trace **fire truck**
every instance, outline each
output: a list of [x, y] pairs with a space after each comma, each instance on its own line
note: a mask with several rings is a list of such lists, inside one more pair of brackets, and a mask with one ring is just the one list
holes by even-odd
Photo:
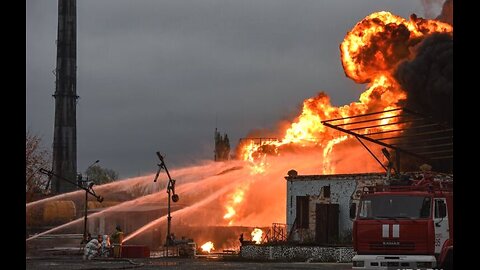
[[428, 174], [424, 174], [416, 180], [409, 177], [401, 181], [391, 181], [390, 185], [365, 187], [362, 191], [358, 204], [352, 202], [350, 210], [350, 217], [354, 219], [352, 231], [353, 239], [353, 246], [356, 253], [352, 260], [354, 269], [453, 269], [453, 181], [439, 181]]

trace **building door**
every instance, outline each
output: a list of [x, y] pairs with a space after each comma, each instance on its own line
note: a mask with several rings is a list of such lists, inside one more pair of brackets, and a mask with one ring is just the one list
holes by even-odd
[[309, 228], [309, 196], [297, 196], [296, 199], [296, 228], [307, 229]]
[[330, 244], [335, 243], [338, 239], [338, 226], [339, 208], [339, 204], [316, 204], [316, 213], [315, 236], [315, 241], [319, 244]]

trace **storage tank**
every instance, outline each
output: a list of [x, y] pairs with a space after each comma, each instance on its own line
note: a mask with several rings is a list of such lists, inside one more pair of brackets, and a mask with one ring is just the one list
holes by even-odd
[[76, 218], [76, 209], [74, 201], [50, 201], [40, 205], [26, 210], [26, 223], [27, 227], [50, 226], [63, 224], [68, 222]]

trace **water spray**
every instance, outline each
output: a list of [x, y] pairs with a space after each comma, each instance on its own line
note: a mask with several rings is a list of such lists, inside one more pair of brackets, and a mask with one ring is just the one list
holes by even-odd
[[[94, 182], [92, 181], [88, 182], [88, 180], [86, 181], [82, 181], [81, 176], [79, 178], [76, 182], [72, 181], [57, 174], [56, 174], [52, 171], [47, 170], [43, 168], [38, 169], [40, 172], [49, 176], [49, 180], [47, 184], [47, 189], [49, 183], [52, 176], [54, 176], [76, 186], [81, 189], [85, 190], [85, 206], [84, 229], [84, 233], [83, 237], [82, 244], [86, 243], [88, 240], [88, 236], [86, 227], [87, 221], [87, 213], [88, 193], [96, 198], [99, 203], [103, 202], [104, 198], [101, 196], [96, 194], [94, 190], [93, 191]], [[94, 164], [98, 163], [99, 161], [98, 159]], [[87, 185], [82, 185], [82, 183], [84, 183]]]

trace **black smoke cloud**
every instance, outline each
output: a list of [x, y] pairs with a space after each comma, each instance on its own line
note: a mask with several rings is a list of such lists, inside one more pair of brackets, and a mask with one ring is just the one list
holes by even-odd
[[448, 23], [453, 26], [453, 0], [446, 0], [443, 5], [441, 14], [435, 19]]
[[[413, 60], [404, 62], [399, 65], [394, 75], [402, 87], [407, 93], [407, 98], [405, 107], [431, 117], [434, 122], [441, 124], [445, 127], [453, 127], [453, 40], [451, 35], [447, 34], [435, 34], [428, 37], [421, 42], [416, 49], [416, 56]], [[402, 170], [406, 171], [411, 170], [418, 170], [419, 166], [425, 162], [429, 163], [435, 171], [444, 172], [453, 172], [453, 159], [434, 159], [427, 161], [408, 157], [402, 159]], [[427, 132], [432, 130], [423, 128], [418, 124], [410, 127], [406, 132], [406, 138], [412, 146], [418, 146], [421, 142], [421, 147], [426, 147], [432, 150], [440, 150], [437, 148], [440, 141], [435, 141], [436, 146], [427, 141], [420, 142], [420, 140], [429, 139], [424, 136], [418, 137], [408, 137], [408, 135], [419, 134], [416, 132]], [[446, 143], [451, 142], [447, 139], [441, 143]]]
[[408, 97], [406, 103], [406, 107], [430, 116], [436, 121], [440, 123], [446, 123], [451, 126], [453, 123], [453, 38], [448, 34], [433, 34], [418, 45], [416, 56], [413, 60], [404, 62], [399, 65], [394, 75], [400, 84], [407, 93]]

